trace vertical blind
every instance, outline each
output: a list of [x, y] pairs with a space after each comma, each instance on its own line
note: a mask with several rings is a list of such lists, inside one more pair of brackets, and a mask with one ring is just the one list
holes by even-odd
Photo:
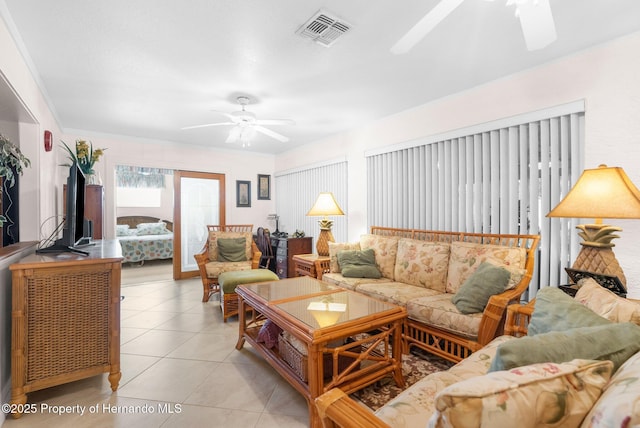
[[583, 169], [584, 123], [584, 107], [582, 103], [574, 103], [563, 110], [579, 110], [551, 117], [536, 112], [536, 119], [510, 118], [508, 124], [500, 120], [501, 127], [465, 130], [445, 139], [431, 139], [388, 151], [367, 154], [368, 224], [402, 228], [491, 233], [530, 234], [541, 234], [541, 242], [536, 257], [536, 269], [526, 298], [532, 298], [540, 287], [566, 283], [565, 269], [576, 256], [579, 250], [578, 238], [575, 229], [576, 219], [546, 218], [546, 214], [562, 199], [577, 180]]
[[345, 212], [346, 216], [330, 216], [329, 219], [333, 221], [332, 233], [336, 242], [343, 242], [347, 240], [347, 218], [348, 214], [347, 197], [347, 163], [344, 159], [323, 164], [295, 170], [275, 173], [275, 186], [277, 194], [276, 205], [277, 213], [280, 217], [279, 230], [292, 234], [297, 230], [303, 230], [307, 236], [314, 236], [314, 247], [320, 232], [318, 221], [322, 218], [316, 217], [307, 217], [306, 214], [313, 205], [320, 192], [332, 192], [341, 208]]

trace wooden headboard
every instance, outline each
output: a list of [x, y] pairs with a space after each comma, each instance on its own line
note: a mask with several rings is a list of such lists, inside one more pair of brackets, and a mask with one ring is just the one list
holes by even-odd
[[[129, 225], [130, 228], [136, 228], [137, 225], [141, 223], [153, 223], [161, 221], [159, 218], [150, 216], [122, 216], [117, 218], [117, 225]], [[166, 223], [168, 230], [173, 231], [173, 222], [166, 220], [161, 220]]]

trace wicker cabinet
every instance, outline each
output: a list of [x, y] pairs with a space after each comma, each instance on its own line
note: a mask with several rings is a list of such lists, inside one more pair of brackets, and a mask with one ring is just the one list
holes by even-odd
[[[117, 240], [97, 241], [94, 245], [84, 248], [90, 253], [87, 257], [65, 252], [64, 257], [54, 255], [32, 254], [9, 267], [12, 272], [12, 331], [11, 364], [12, 381], [11, 404], [17, 409], [27, 401], [27, 393], [108, 372], [112, 390], [116, 391], [120, 378], [120, 288], [122, 259], [120, 246]], [[14, 413], [13, 417], [20, 417], [20, 413]]]
[[312, 252], [312, 237], [304, 237], [300, 238], [276, 238], [278, 242], [276, 250], [276, 273], [279, 278], [289, 278], [297, 276], [295, 269], [295, 264], [292, 259], [294, 255], [301, 254], [307, 254]]

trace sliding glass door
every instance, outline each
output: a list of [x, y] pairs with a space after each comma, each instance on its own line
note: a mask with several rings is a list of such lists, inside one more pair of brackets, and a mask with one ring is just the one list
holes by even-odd
[[207, 232], [206, 225], [214, 225], [225, 224], [225, 178], [224, 174], [183, 171], [174, 171], [174, 190], [175, 194], [174, 215], [174, 240], [175, 244], [173, 264], [174, 279], [179, 279], [193, 277], [198, 275], [198, 269], [193, 255], [202, 251], [207, 239]]

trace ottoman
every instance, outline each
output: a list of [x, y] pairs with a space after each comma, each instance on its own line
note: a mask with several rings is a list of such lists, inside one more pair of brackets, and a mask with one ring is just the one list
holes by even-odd
[[274, 281], [279, 279], [275, 273], [266, 269], [249, 269], [251, 270], [234, 271], [230, 271], [222, 273], [218, 276], [218, 283], [220, 288], [221, 302], [221, 306], [223, 314], [223, 322], [226, 322], [227, 318], [238, 314], [238, 298], [235, 290], [237, 285], [270, 281]]

